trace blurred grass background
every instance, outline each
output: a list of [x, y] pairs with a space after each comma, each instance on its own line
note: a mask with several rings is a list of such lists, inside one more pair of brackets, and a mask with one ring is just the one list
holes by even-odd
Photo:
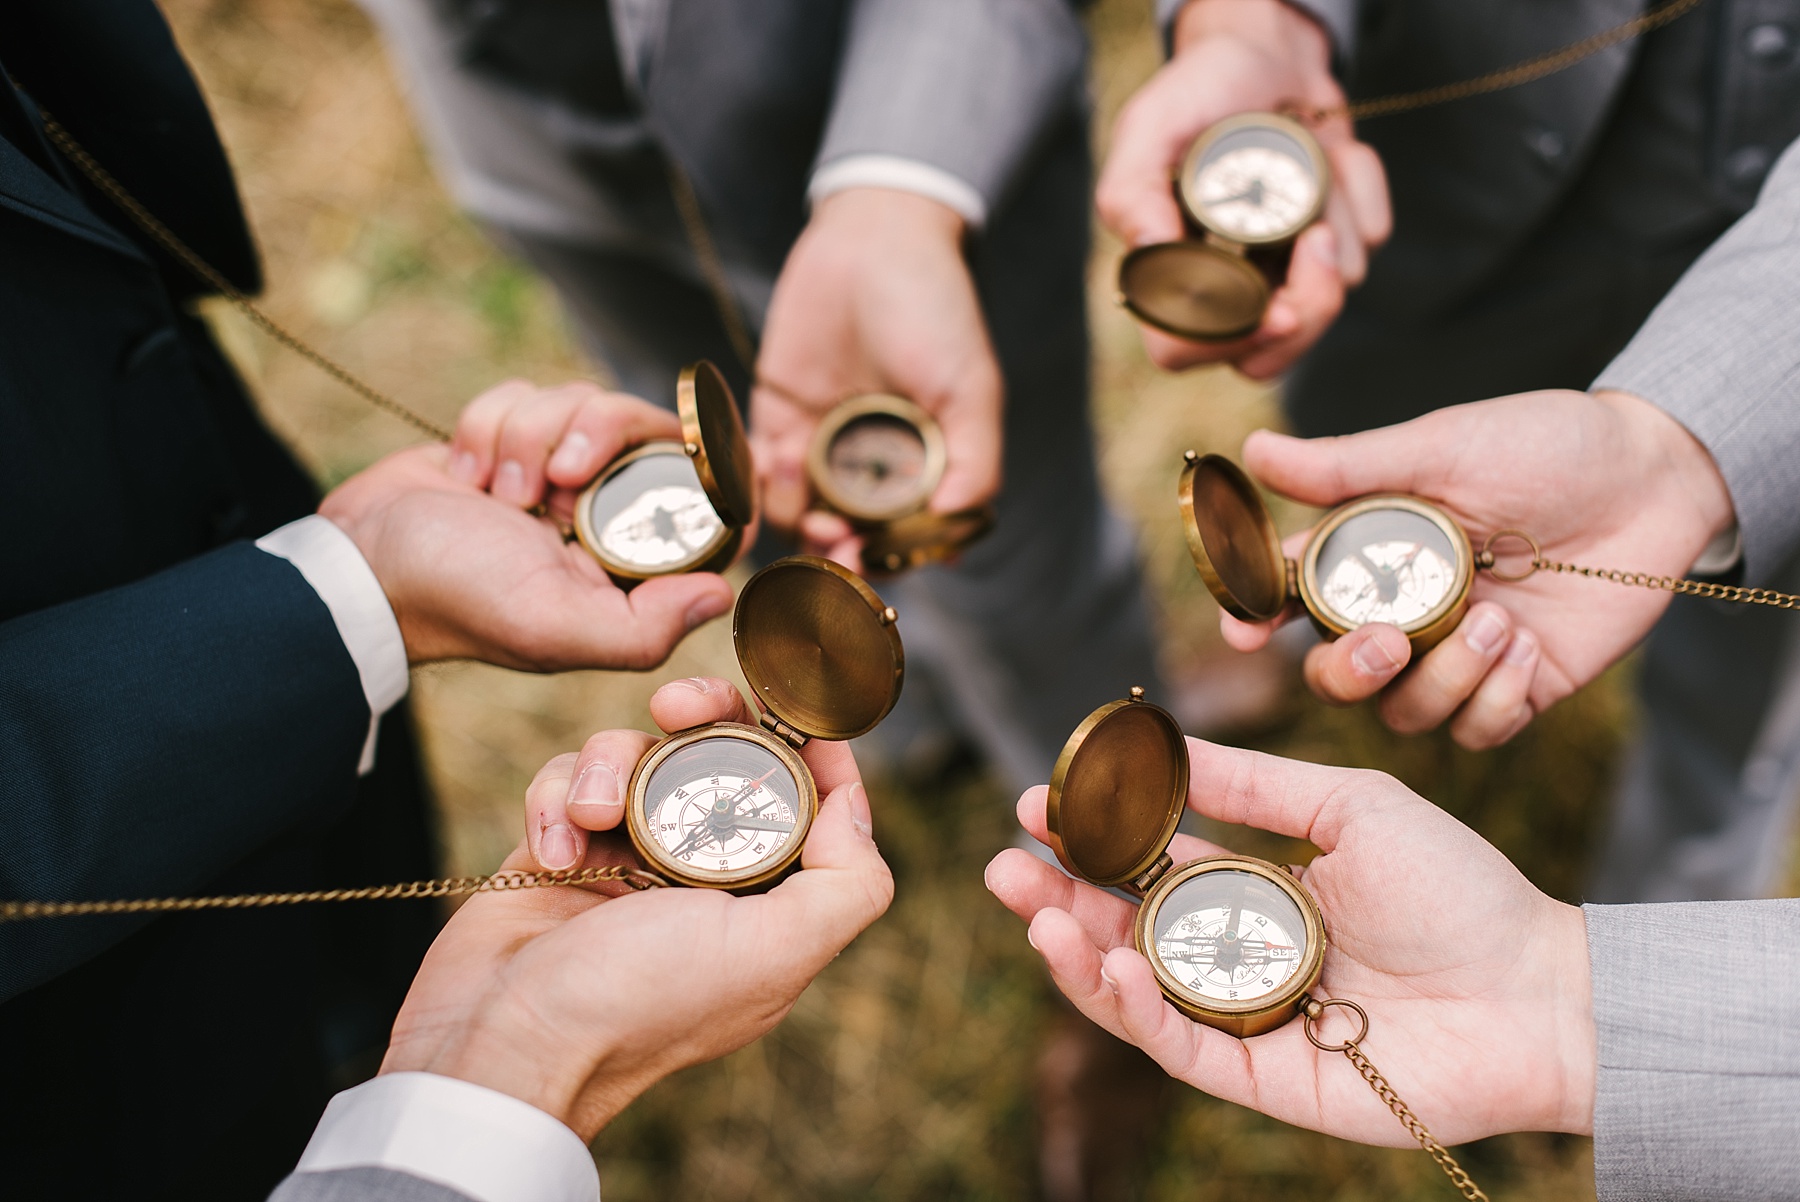
[[[675, 1198], [707, 1202], [771, 1199], [1025, 1199], [1034, 1195], [1033, 1065], [1040, 1038], [1057, 1011], [1021, 926], [982, 889], [981, 868], [1012, 836], [1011, 799], [977, 780], [929, 797], [872, 781], [879, 839], [899, 878], [895, 908], [824, 974], [781, 1028], [758, 1045], [660, 1084], [601, 1136], [596, 1146], [607, 1202]], [[492, 249], [437, 187], [373, 30], [349, 0], [162, 0], [215, 108], [266, 260], [269, 310], [373, 381], [446, 424], [473, 393], [513, 374], [546, 383], [598, 370], [580, 359], [549, 288]], [[1385, 769], [1482, 831], [1548, 892], [1575, 901], [1628, 706], [1617, 674], [1544, 717], [1506, 749], [1477, 757], [1438, 736], [1403, 739], [1385, 732], [1368, 709], [1330, 710], [1300, 699], [1252, 744], [1294, 758]], [[414, 692], [441, 811], [448, 870], [490, 871], [519, 838], [522, 790], [541, 762], [606, 726], [647, 725], [646, 700], [658, 681], [699, 672], [738, 676], [722, 621], [692, 636], [666, 667], [648, 675], [581, 673], [546, 679], [461, 663], [416, 672]], [[1100, 234], [1092, 266], [1097, 422], [1111, 495], [1138, 521], [1168, 662], [1178, 670], [1217, 653], [1216, 613], [1183, 550], [1172, 493], [1180, 450], [1236, 452], [1247, 431], [1277, 421], [1271, 394], [1225, 370], [1163, 375], [1143, 359], [1132, 324], [1109, 302], [1117, 247]], [[1142, 1196], [1151, 1200], [1444, 1199], [1452, 1192], [1422, 1153], [1357, 1147], [1283, 1125], [1181, 1089], [1143, 1167]], [[252, 331], [227, 308], [211, 313], [276, 428], [327, 485], [412, 440], [411, 433]], [[1586, 1140], [1521, 1134], [1473, 1146], [1464, 1159], [1494, 1198], [1591, 1199], [1591, 1152]], [[1116, 107], [1160, 62], [1145, 0], [1100, 0], [1087, 17], [1096, 48], [1093, 87], [1100, 150]], [[1302, 851], [1252, 831], [1221, 836], [1243, 850], [1287, 861]]]

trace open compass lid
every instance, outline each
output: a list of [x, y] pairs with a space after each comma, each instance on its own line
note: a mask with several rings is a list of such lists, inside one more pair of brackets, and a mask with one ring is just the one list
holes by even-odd
[[701, 359], [683, 370], [678, 381], [677, 400], [685, 450], [714, 509], [728, 526], [748, 527], [755, 515], [754, 475], [751, 454], [742, 419], [731, 390], [716, 366]]
[[1164, 709], [1142, 700], [1142, 688], [1133, 688], [1130, 700], [1111, 702], [1090, 714], [1069, 738], [1056, 764], [1048, 791], [1047, 824], [1052, 848], [1065, 868], [1094, 884], [1110, 887], [1127, 884], [1147, 872], [1164, 852], [1174, 834], [1188, 797], [1189, 765], [1185, 741], [1176, 720]]
[[945, 514], [922, 511], [893, 520], [865, 534], [862, 556], [865, 567], [872, 572], [896, 572], [951, 558], [986, 535], [994, 524], [995, 514], [990, 506], [978, 506]]
[[894, 613], [859, 576], [825, 558], [798, 555], [781, 558], [758, 572], [743, 586], [734, 612], [733, 639], [743, 674], [768, 712], [803, 736], [838, 741], [870, 732], [897, 702], [904, 678], [904, 654]]
[[1270, 297], [1270, 285], [1261, 271], [1244, 257], [1197, 240], [1144, 245], [1131, 251], [1121, 262], [1118, 279], [1119, 301], [1140, 320], [1162, 331], [1194, 341], [1224, 341], [1251, 334], [1261, 322]]
[[1288, 600], [1288, 567], [1274, 522], [1253, 481], [1238, 465], [1215, 453], [1201, 456], [1189, 451], [1179, 487], [1179, 501], [1187, 544], [1201, 577], [1222, 608], [1242, 621], [1268, 621], [1279, 614]]

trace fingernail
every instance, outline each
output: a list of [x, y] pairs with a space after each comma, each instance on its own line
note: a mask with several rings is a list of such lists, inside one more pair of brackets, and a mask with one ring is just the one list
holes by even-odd
[[577, 857], [577, 846], [573, 832], [568, 825], [559, 823], [545, 828], [540, 838], [539, 859], [542, 866], [550, 871], [558, 871], [573, 867]]
[[466, 484], [474, 483], [478, 472], [478, 460], [472, 452], [464, 450], [455, 453], [450, 460], [449, 471], [453, 479]]
[[1027, 941], [1030, 946], [1041, 953], [1041, 949], [1036, 942], [1032, 929], [1028, 926], [1027, 931]]
[[1383, 678], [1393, 675], [1401, 665], [1383, 644], [1378, 634], [1372, 632], [1352, 652], [1352, 665], [1365, 676]]
[[853, 826], [866, 837], [872, 841], [872, 816], [865, 788], [859, 781], [851, 785], [848, 801]]
[[501, 463], [496, 471], [491, 491], [495, 495], [507, 500], [524, 500], [524, 482], [522, 466], [515, 461], [508, 460]]
[[711, 691], [711, 684], [708, 679], [700, 677], [691, 677], [689, 678], [681, 678], [671, 682], [671, 685], [691, 690], [703, 696], [710, 695]]
[[550, 464], [551, 469], [561, 472], [574, 472], [580, 469], [585, 462], [592, 445], [588, 437], [580, 431], [572, 431], [563, 439]]
[[1118, 986], [1116, 981], [1111, 976], [1103, 966], [1100, 971], [1101, 979], [1116, 996], [1118, 992]]
[[621, 802], [618, 776], [610, 765], [603, 763], [595, 763], [586, 768], [577, 779], [568, 798], [569, 804], [585, 804], [617, 807]]
[[691, 604], [684, 617], [687, 627], [691, 629], [714, 619], [725, 613], [731, 607], [731, 597], [709, 594]]
[[1473, 619], [1465, 633], [1465, 640], [1468, 646], [1480, 655], [1485, 656], [1495, 651], [1507, 633], [1506, 625], [1492, 610], [1483, 610]]
[[1503, 658], [1506, 663], [1518, 666], [1526, 665], [1536, 658], [1538, 651], [1534, 637], [1521, 630], [1514, 638]]

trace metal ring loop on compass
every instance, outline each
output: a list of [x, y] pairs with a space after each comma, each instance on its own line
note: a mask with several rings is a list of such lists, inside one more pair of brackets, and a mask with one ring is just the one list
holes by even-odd
[[[1315, 999], [1305, 1009], [1303, 1028], [1307, 1039], [1319, 1050], [1330, 1053], [1346, 1052], [1366, 1038], [1369, 1028], [1369, 1018], [1365, 1010], [1356, 1002], [1346, 999]], [[1334, 1006], [1343, 1007], [1353, 1012], [1360, 1022], [1360, 1028], [1352, 1038], [1336, 1044], [1328, 1044], [1322, 1041], [1317, 1033], [1316, 1026], [1327, 1010]]]
[[[1488, 536], [1481, 547], [1480, 566], [1485, 567], [1494, 580], [1509, 583], [1523, 581], [1538, 571], [1541, 552], [1539, 545], [1533, 537], [1521, 530], [1509, 528], [1496, 531]], [[1509, 538], [1524, 542], [1531, 552], [1528, 565], [1523, 572], [1508, 572], [1501, 569], [1495, 548], [1498, 543]]]

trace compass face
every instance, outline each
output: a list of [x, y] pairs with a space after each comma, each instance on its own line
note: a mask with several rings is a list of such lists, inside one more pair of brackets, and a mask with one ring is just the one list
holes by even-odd
[[622, 466], [591, 495], [587, 520], [603, 556], [637, 572], [656, 574], [679, 571], [705, 560], [716, 548], [726, 529], [703, 489], [691, 461], [676, 449], [669, 453], [644, 455]]
[[798, 782], [784, 759], [758, 742], [721, 735], [702, 738], [677, 749], [653, 769], [641, 800], [641, 818], [657, 853], [672, 866], [707, 881], [752, 877], [783, 859], [805, 833], [803, 819], [811, 819]]
[[1415, 627], [1441, 607], [1460, 587], [1457, 554], [1445, 532], [1427, 517], [1405, 509], [1375, 509], [1348, 518], [1326, 537], [1317, 557], [1318, 600], [1348, 629], [1372, 622], [1392, 623], [1404, 630]]
[[927, 499], [927, 449], [922, 435], [911, 423], [889, 414], [873, 413], [851, 420], [832, 438], [826, 456], [826, 467], [836, 491], [864, 512], [900, 513], [923, 505]]
[[1221, 869], [1199, 874], [1174, 888], [1160, 903], [1153, 924], [1153, 954], [1166, 973], [1192, 994], [1227, 1005], [1258, 1002], [1281, 990], [1295, 975], [1307, 957], [1307, 924], [1297, 904], [1278, 886], [1255, 874], [1232, 869]]
[[1255, 244], [1283, 241], [1296, 235], [1317, 215], [1323, 186], [1307, 148], [1284, 130], [1268, 125], [1246, 125], [1219, 136], [1190, 168], [1191, 174], [1185, 193], [1197, 219], [1207, 228], [1234, 241]]

